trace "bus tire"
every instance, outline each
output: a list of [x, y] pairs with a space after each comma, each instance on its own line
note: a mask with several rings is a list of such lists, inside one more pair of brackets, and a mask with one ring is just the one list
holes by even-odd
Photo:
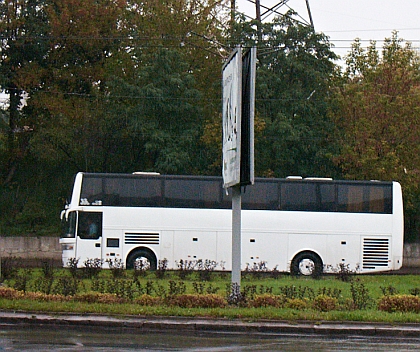
[[291, 265], [291, 274], [295, 276], [303, 276], [316, 278], [322, 275], [323, 271], [323, 265], [322, 261], [318, 255], [312, 252], [302, 252], [297, 255], [293, 258]]
[[145, 249], [140, 249], [132, 251], [127, 258], [126, 264], [126, 268], [129, 269], [133, 269], [137, 267], [136, 262], [141, 261], [148, 264], [148, 266], [147, 270], [153, 270], [153, 271], [157, 269], [157, 259], [153, 252], [150, 251]]

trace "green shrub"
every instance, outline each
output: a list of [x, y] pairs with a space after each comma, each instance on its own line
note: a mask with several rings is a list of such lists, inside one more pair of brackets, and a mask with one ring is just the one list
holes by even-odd
[[365, 284], [361, 282], [359, 281], [361, 280], [355, 280], [357, 281], [352, 281], [351, 284], [350, 290], [353, 303], [353, 305], [356, 309], [361, 310], [369, 308], [371, 306], [372, 300], [370, 296], [369, 291]]
[[66, 296], [74, 296], [78, 291], [79, 286], [80, 282], [76, 278], [63, 276], [63, 277], [58, 278], [58, 279], [52, 289], [52, 292], [56, 294], [60, 294]]
[[314, 290], [311, 288], [307, 286], [300, 286], [296, 287], [295, 285], [288, 285], [290, 286], [285, 286], [279, 287], [280, 291], [281, 294], [290, 299], [298, 298], [299, 299], [305, 299], [303, 298], [313, 299], [315, 296]]
[[32, 271], [29, 269], [23, 269], [19, 270], [15, 277], [15, 280], [13, 286], [16, 290], [25, 292], [27, 291], [29, 282], [31, 278]]
[[12, 288], [6, 287], [0, 287], [0, 298], [10, 299], [13, 300], [20, 299], [24, 298], [24, 294], [22, 291], [18, 291]]
[[288, 299], [285, 304], [286, 309], [287, 308], [299, 310], [304, 310], [310, 307], [310, 303], [307, 299], [293, 298], [292, 299]]
[[96, 303], [113, 304], [124, 303], [126, 300], [122, 298], [117, 296], [116, 294], [104, 293], [92, 292], [87, 293], [77, 294], [76, 295], [72, 297], [74, 301], [86, 303]]
[[155, 297], [148, 294], [143, 294], [135, 299], [134, 302], [137, 304], [144, 306], [158, 306], [162, 304], [162, 299], [159, 297]]
[[57, 270], [55, 262], [53, 259], [45, 259], [41, 261], [42, 269], [42, 273], [44, 277], [44, 278], [51, 279], [53, 278], [56, 271]]
[[168, 261], [165, 257], [163, 260], [159, 260], [158, 263], [157, 269], [155, 272], [156, 278], [161, 279], [162, 279], [167, 275], [168, 267]]
[[284, 306], [286, 300], [284, 296], [282, 295], [264, 294], [260, 294], [262, 295], [257, 295], [253, 297], [253, 298], [249, 303], [250, 306], [255, 308], [264, 307], [274, 307], [279, 308]]
[[98, 258], [89, 258], [83, 262], [84, 266], [82, 271], [83, 275], [83, 277], [91, 279], [94, 277], [98, 276], [101, 270], [102, 270], [103, 260]]
[[197, 295], [191, 294], [181, 294], [183, 295], [178, 295], [170, 297], [166, 300], [169, 306], [175, 306], [183, 308], [224, 308], [227, 304], [226, 300], [222, 296], [214, 294]]
[[318, 311], [325, 312], [331, 311], [337, 309], [338, 302], [337, 298], [332, 297], [325, 295], [318, 295], [313, 301], [313, 308]]
[[112, 276], [114, 279], [118, 279], [124, 277], [126, 273], [125, 268], [124, 262], [120, 259], [107, 259], [105, 262], [107, 263], [109, 267], [112, 274]]
[[178, 268], [178, 274], [180, 279], [183, 280], [185, 279], [192, 274], [197, 263], [197, 261], [185, 260], [180, 259], [182, 260], [178, 261], [180, 262], [176, 261], [176, 264]]
[[379, 310], [389, 312], [409, 312], [420, 313], [420, 297], [416, 296], [408, 295], [394, 295], [392, 296], [384, 296], [379, 300], [378, 307]]
[[38, 279], [33, 283], [33, 287], [35, 291], [44, 293], [45, 294], [50, 294], [52, 290], [54, 281], [54, 278], [52, 277], [42, 277]]
[[178, 281], [170, 280], [169, 283], [169, 292], [168, 294], [172, 296], [172, 295], [185, 294], [186, 292], [186, 286], [184, 282], [182, 281]]
[[420, 288], [412, 288], [414, 289], [410, 289], [409, 292], [410, 294], [416, 296], [420, 296]]
[[203, 261], [204, 260], [199, 259], [196, 265], [199, 278], [203, 281], [210, 281], [211, 279], [211, 275], [214, 271], [218, 265], [218, 263], [214, 261], [210, 260], [207, 259]]
[[2, 257], [0, 260], [1, 273], [0, 282], [10, 279], [14, 278], [18, 271], [18, 266], [19, 258], [13, 257]]
[[26, 292], [24, 298], [27, 299], [35, 301], [46, 302], [60, 302], [67, 301], [70, 299], [69, 298], [62, 295], [56, 294], [47, 294], [39, 292]]

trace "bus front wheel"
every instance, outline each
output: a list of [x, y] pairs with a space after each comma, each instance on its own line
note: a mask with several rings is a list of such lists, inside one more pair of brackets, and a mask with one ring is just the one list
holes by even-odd
[[142, 249], [140, 250], [136, 250], [129, 255], [127, 259], [126, 265], [127, 269], [148, 270], [156, 270], [157, 268], [157, 260], [154, 254], [151, 252], [147, 250]]
[[291, 266], [291, 274], [297, 276], [319, 277], [323, 271], [323, 266], [322, 261], [318, 255], [314, 253], [310, 252], [302, 252], [297, 255], [292, 261]]

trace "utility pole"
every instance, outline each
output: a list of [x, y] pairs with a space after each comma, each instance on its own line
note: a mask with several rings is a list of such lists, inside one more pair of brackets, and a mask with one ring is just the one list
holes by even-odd
[[310, 21], [311, 26], [313, 30], [314, 32], [315, 30], [314, 25], [312, 17], [310, 8], [309, 4], [309, 0], [306, 0], [306, 3], [308, 14]]
[[258, 43], [260, 46], [262, 41], [262, 37], [261, 18], [261, 9], [260, 0], [256, 0], [255, 2], [256, 8], [256, 17], [257, 23], [258, 39]]
[[[258, 29], [259, 33], [258, 34], [259, 40], [261, 34], [260, 30], [262, 21], [266, 18], [273, 15], [284, 16], [286, 11], [281, 11], [282, 7], [287, 9], [285, 10], [292, 9], [288, 4], [290, 0], [280, 0], [273, 6], [268, 7], [262, 4], [263, 0], [247, 0], [250, 2], [255, 4], [256, 8], [256, 17]], [[297, 13], [295, 18], [293, 18], [296, 22], [307, 26], [311, 26], [314, 30], [314, 25], [310, 8], [309, 0], [305, 0], [307, 10], [309, 19], [309, 22]]]
[[231, 0], [231, 15], [230, 32], [231, 46], [234, 47], [233, 41], [234, 31], [235, 16], [236, 10], [236, 4], [235, 0]]

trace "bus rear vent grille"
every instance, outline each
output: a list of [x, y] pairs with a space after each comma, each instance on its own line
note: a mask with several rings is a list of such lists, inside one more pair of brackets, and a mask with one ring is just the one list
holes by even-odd
[[374, 269], [377, 267], [387, 267], [389, 264], [389, 239], [379, 239], [365, 238], [363, 244], [363, 269]]
[[159, 244], [159, 234], [153, 233], [125, 233], [125, 244], [137, 244], [135, 245], [142, 244]]

